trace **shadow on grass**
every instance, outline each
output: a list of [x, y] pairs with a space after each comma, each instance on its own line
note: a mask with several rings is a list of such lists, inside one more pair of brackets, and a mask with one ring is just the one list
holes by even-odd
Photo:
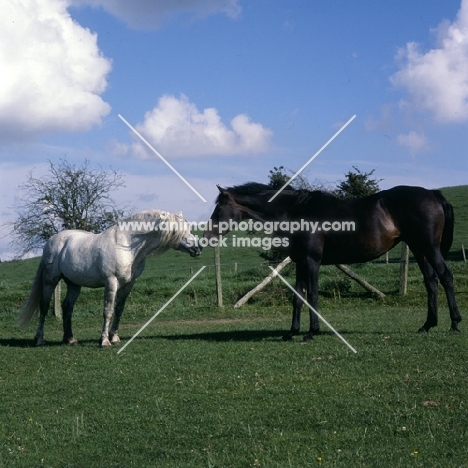
[[[10, 338], [8, 339], [0, 339], [0, 347], [30, 348], [55, 347], [74, 347], [68, 345], [60, 340], [47, 340], [44, 346], [37, 347], [33, 339], [25, 338]], [[79, 347], [81, 343], [83, 345], [95, 344], [97, 348], [99, 344], [98, 339], [81, 339], [83, 340], [78, 340], [78, 344], [75, 346]]]
[[[30, 348], [36, 348], [36, 346], [33, 339], [27, 338], [11, 338], [9, 339], [0, 339], [0, 346], [5, 347]], [[45, 344], [48, 346], [57, 346], [61, 344], [60, 342], [56, 342], [52, 341]]]
[[275, 340], [280, 339], [286, 333], [281, 330], [234, 330], [230, 331], [219, 331], [184, 334], [163, 335], [153, 336], [150, 338], [171, 340], [175, 341], [182, 340], [195, 340], [221, 342], [236, 341], [240, 342], [245, 341], [249, 342], [252, 341]]
[[[283, 341], [283, 337], [287, 332], [287, 330], [236, 330], [232, 331], [218, 331], [186, 334], [158, 335], [146, 336], [145, 339], [162, 339], [175, 341], [182, 340], [197, 340], [215, 342], [227, 342], [231, 341], [244, 342], [267, 341]], [[331, 331], [326, 330], [320, 332], [317, 336], [317, 340], [322, 336], [332, 336], [335, 334]], [[294, 337], [292, 341], [301, 342], [305, 333], [305, 332]], [[362, 334], [359, 332], [339, 332], [343, 335]]]
[[[237, 330], [170, 334], [143, 335], [135, 340], [158, 340], [181, 341], [190, 341], [195, 340], [211, 342], [259, 342], [263, 341], [278, 342], [283, 342], [283, 337], [288, 330], [277, 329], [263, 330], [241, 329]], [[36, 348], [33, 339], [15, 338], [8, 339], [0, 339], [0, 346], [5, 347], [30, 348]], [[363, 331], [339, 330], [341, 336], [364, 335], [384, 335], [388, 333], [381, 330], [371, 331]], [[98, 339], [78, 339], [78, 343], [77, 348], [81, 345], [94, 345], [99, 348], [99, 343]], [[336, 335], [330, 330], [324, 330], [314, 337], [318, 341], [323, 337], [331, 337]], [[47, 340], [45, 347], [69, 346], [60, 340], [52, 341]], [[302, 343], [306, 330], [294, 336], [293, 340], [284, 342], [291, 342]], [[134, 335], [125, 335], [120, 334], [123, 346]], [[119, 349], [114, 344], [113, 349]]]

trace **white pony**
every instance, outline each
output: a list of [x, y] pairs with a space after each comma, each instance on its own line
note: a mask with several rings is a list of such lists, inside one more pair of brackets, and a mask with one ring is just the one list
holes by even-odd
[[[118, 328], [126, 300], [136, 280], [144, 270], [146, 257], [152, 252], [161, 254], [171, 248], [189, 253], [193, 257], [201, 253], [197, 238], [191, 233], [189, 223], [179, 214], [153, 210], [135, 214], [99, 234], [95, 234], [78, 230], [65, 230], [51, 237], [45, 245], [41, 261], [28, 299], [23, 306], [19, 319], [23, 326], [27, 326], [39, 307], [40, 311], [39, 325], [35, 337], [36, 346], [44, 345], [44, 321], [49, 308], [51, 297], [58, 282], [63, 279], [67, 285], [67, 294], [62, 304], [63, 314], [64, 343], [72, 345], [77, 344], [72, 332], [71, 319], [74, 305], [79, 295], [82, 286], [94, 288], [104, 287], [104, 323], [100, 343], [103, 348], [119, 343]], [[114, 319], [110, 330], [110, 321], [114, 315]]]

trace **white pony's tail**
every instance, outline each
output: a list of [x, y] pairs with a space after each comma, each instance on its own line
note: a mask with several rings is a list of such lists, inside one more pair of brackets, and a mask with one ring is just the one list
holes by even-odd
[[42, 277], [45, 264], [42, 258], [39, 266], [27, 301], [23, 304], [18, 320], [22, 328], [26, 328], [29, 324], [31, 320], [37, 313], [41, 299], [42, 299], [43, 289]]

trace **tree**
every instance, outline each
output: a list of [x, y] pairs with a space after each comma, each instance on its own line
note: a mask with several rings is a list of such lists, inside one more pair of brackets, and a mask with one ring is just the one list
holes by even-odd
[[[329, 191], [327, 184], [315, 178], [314, 183], [310, 183], [306, 173], [299, 173], [287, 188], [298, 190], [307, 190], [311, 191], [316, 190]], [[268, 185], [273, 189], [278, 190], [283, 187], [285, 183], [289, 181], [294, 174], [290, 171], [292, 176], [288, 176], [285, 172], [284, 166], [275, 167], [269, 172], [268, 176], [269, 180]]]
[[269, 180], [268, 185], [273, 189], [280, 189], [290, 178], [284, 172], [284, 166], [280, 166], [278, 167], [274, 166], [273, 169], [269, 171], [269, 177], [268, 175]]
[[49, 161], [50, 166], [48, 175], [38, 178], [33, 175], [33, 171], [29, 172], [27, 181], [18, 188], [25, 194], [15, 208], [17, 219], [11, 223], [14, 239], [11, 244], [21, 255], [43, 247], [44, 243], [54, 234], [65, 229], [79, 229], [95, 233], [101, 232], [113, 224], [124, 215], [124, 210], [118, 207], [115, 201], [111, 197], [109, 193], [124, 185], [121, 174], [113, 170], [106, 172], [102, 170], [92, 171], [87, 160], [79, 168], [64, 159], [60, 159], [56, 164]]
[[383, 179], [370, 179], [376, 169], [366, 173], [360, 171], [356, 166], [352, 166], [355, 172], [351, 171], [345, 174], [345, 180], [341, 181], [334, 192], [334, 194], [340, 198], [359, 198], [367, 196], [380, 191], [379, 184]]

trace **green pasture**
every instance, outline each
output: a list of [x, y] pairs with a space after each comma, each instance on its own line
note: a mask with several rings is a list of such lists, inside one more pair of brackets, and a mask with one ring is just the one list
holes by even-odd
[[[145, 272], [135, 285], [124, 312], [120, 334], [124, 345], [203, 264], [209, 266], [119, 355], [117, 346], [104, 351], [98, 347], [102, 318], [103, 290], [83, 290], [74, 313], [74, 333], [80, 344], [73, 348], [61, 344], [61, 321], [50, 315], [45, 326], [46, 347], [32, 347], [35, 322], [25, 331], [19, 329], [15, 320], [34, 277], [39, 259], [0, 263], [0, 467], [9, 467], [275, 467], [468, 467], [468, 324], [468, 264], [461, 262], [457, 252], [466, 236], [460, 214], [454, 244], [455, 259], [450, 261], [459, 308], [465, 319], [458, 334], [449, 333], [450, 322], [444, 292], [440, 290], [439, 326], [426, 334], [415, 333], [426, 317], [426, 296], [418, 266], [411, 262], [407, 296], [398, 295], [399, 262], [352, 265], [353, 270], [387, 295], [384, 299], [376, 299], [332, 266], [321, 268], [319, 311], [357, 351], [356, 355], [322, 323], [322, 333], [306, 345], [297, 336], [293, 342], [283, 342], [281, 336], [290, 328], [291, 294], [277, 278], [239, 310], [231, 306], [270, 272], [255, 249], [225, 249], [221, 250], [224, 308], [217, 308], [213, 249], [206, 249], [197, 260], [173, 251], [149, 259]], [[294, 281], [293, 269], [282, 270], [289, 283]], [[302, 330], [308, 329], [308, 317], [304, 310]]]

